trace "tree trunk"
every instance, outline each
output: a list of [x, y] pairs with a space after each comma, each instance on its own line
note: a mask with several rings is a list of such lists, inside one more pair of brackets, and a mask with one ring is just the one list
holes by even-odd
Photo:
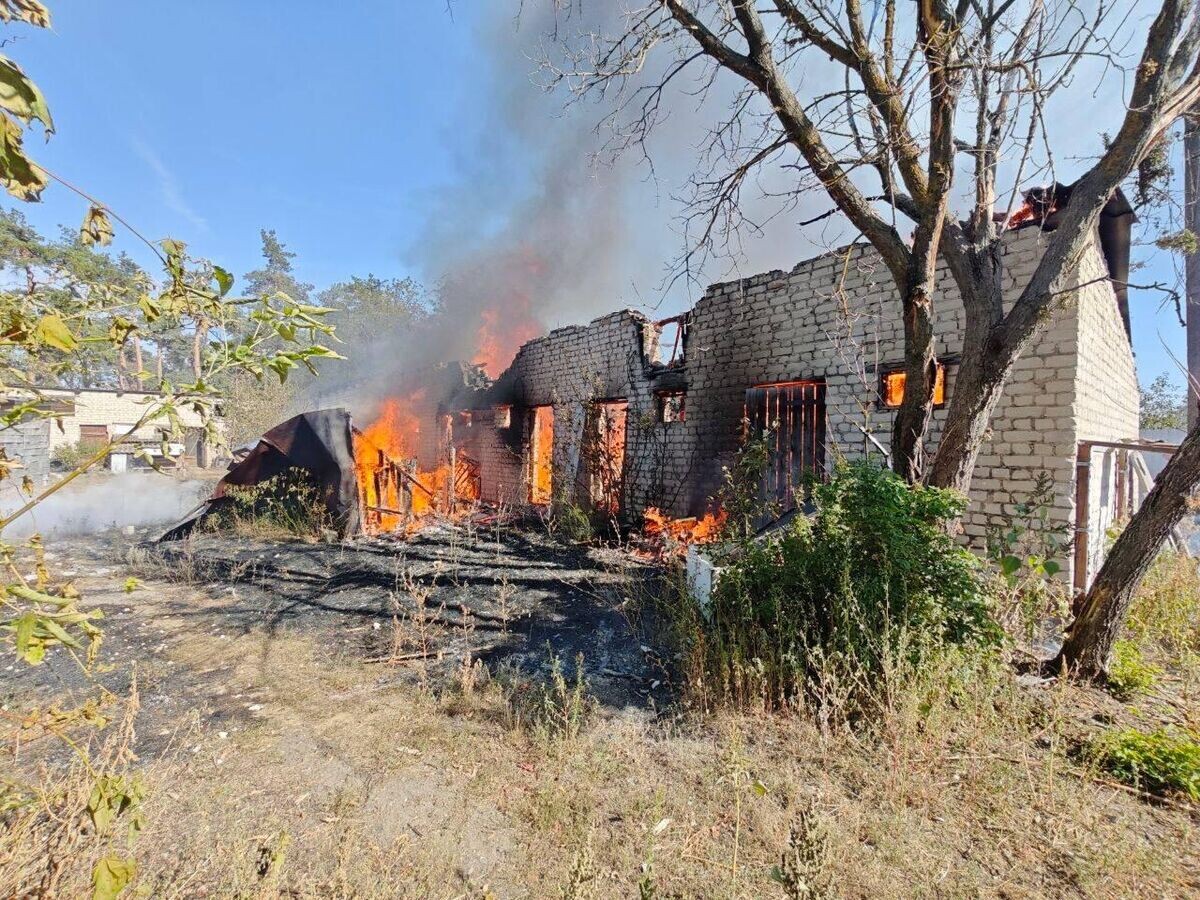
[[968, 493], [979, 451], [987, 436], [991, 416], [1012, 366], [996, 356], [996, 327], [1004, 318], [1004, 267], [1003, 246], [993, 233], [993, 222], [988, 218], [967, 227], [951, 224], [947, 239], [942, 242], [943, 253], [958, 289], [964, 310], [964, 329], [961, 361], [955, 373], [953, 387], [948, 384], [949, 404], [944, 427], [934, 456], [926, 473], [927, 484]]
[[[1189, 253], [1185, 259], [1186, 297], [1185, 312], [1187, 373], [1190, 383], [1185, 385], [1186, 390], [1187, 428], [1192, 429], [1200, 419], [1200, 362], [1200, 253]], [[1184, 226], [1200, 236], [1200, 123], [1189, 116], [1185, 119], [1184, 138]]]
[[1194, 427], [1158, 477], [1149, 495], [1118, 538], [1086, 595], [1062, 649], [1052, 665], [1086, 678], [1104, 677], [1114, 642], [1118, 636], [1138, 587], [1170, 533], [1189, 511], [1189, 499], [1200, 485], [1200, 427]]
[[936, 453], [927, 473], [927, 483], [935, 487], [950, 488], [965, 494], [969, 491], [978, 455], [988, 434], [992, 416], [1016, 359], [992, 349], [986, 349], [981, 352], [966, 351], [957, 372], [946, 423], [939, 441]]
[[156, 369], [157, 379], [159, 386], [161, 390], [164, 377], [164, 350], [161, 342], [156, 342]]
[[948, 203], [948, 174], [938, 181], [936, 199], [931, 207], [925, 210], [914, 232], [912, 252], [904, 281], [902, 303], [904, 330], [905, 380], [903, 400], [894, 423], [891, 447], [893, 470], [911, 484], [921, 482], [925, 467], [925, 441], [932, 412], [937, 371], [933, 323], [933, 305], [940, 245]]
[[1047, 250], [1035, 274], [1011, 308], [1005, 313], [1002, 238], [974, 244], [952, 240], [945, 242], [946, 257], [963, 300], [966, 322], [962, 359], [952, 392], [946, 423], [926, 479], [930, 485], [968, 493], [977, 457], [988, 434], [991, 418], [1013, 369], [1022, 354], [1068, 303], [1074, 302], [1073, 284], [1061, 290], [1064, 277], [1073, 277], [1086, 250], [1095, 240], [1094, 226], [1101, 203], [1096, 204], [1094, 215], [1086, 220], [1052, 259]]
[[924, 444], [931, 413], [936, 372], [932, 320], [932, 296], [927, 284], [910, 290], [904, 301], [905, 357], [905, 380], [903, 400], [894, 422], [891, 445], [892, 465], [894, 471], [911, 483], [920, 482], [924, 469]]
[[928, 159], [925, 186], [916, 199], [920, 213], [913, 235], [911, 256], [904, 284], [903, 307], [906, 375], [904, 399], [894, 425], [892, 443], [893, 469], [910, 483], [920, 483], [925, 473], [925, 441], [932, 413], [937, 374], [933, 326], [933, 308], [941, 243], [948, 212], [955, 160], [954, 117], [962, 76], [950, 67], [954, 37], [943, 9], [935, 4], [918, 4], [919, 34], [927, 60], [930, 86]]
[[202, 351], [207, 339], [209, 324], [207, 318], [202, 318], [197, 321], [193, 338], [192, 357], [193, 374], [196, 381], [201, 379], [203, 372], [203, 360]]
[[128, 367], [128, 359], [125, 345], [123, 343], [119, 349], [117, 359], [117, 387], [120, 392], [126, 389], [126, 384], [125, 373]]
[[133, 343], [135, 374], [135, 387], [140, 385], [141, 379], [140, 377], [143, 370], [143, 355], [141, 341], [136, 336]]

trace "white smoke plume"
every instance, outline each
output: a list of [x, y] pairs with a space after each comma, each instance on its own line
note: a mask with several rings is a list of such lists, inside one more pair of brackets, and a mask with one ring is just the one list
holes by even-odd
[[[147, 471], [111, 475], [99, 473], [82, 477], [50, 497], [5, 529], [5, 538], [24, 539], [35, 533], [48, 537], [65, 537], [91, 534], [112, 528], [166, 525], [180, 518], [199, 503], [212, 489], [212, 482], [196, 480], [181, 481], [169, 476]], [[0, 512], [7, 516], [25, 502], [16, 492], [0, 493]]]
[[[597, 103], [571, 104], [564, 90], [547, 92], [539, 82], [537, 60], [552, 23], [552, 4], [526, 4], [518, 19], [509, 4], [493, 4], [475, 24], [447, 22], [447, 27], [471, 27], [486, 62], [478, 88], [483, 94], [445, 142], [458, 173], [448, 186], [423, 199], [425, 228], [403, 255], [419, 278], [436, 292], [443, 307], [428, 329], [381, 335], [371, 346], [343, 348], [350, 361], [326, 368], [302, 406], [347, 405], [360, 421], [373, 413], [376, 402], [395, 393], [400, 375], [448, 360], [485, 361], [493, 377], [506, 366], [521, 343], [554, 328], [579, 323], [623, 307], [641, 308], [651, 315], [671, 315], [694, 303], [706, 277], [714, 280], [790, 265], [812, 254], [814, 245], [800, 239], [795, 224], [812, 211], [794, 208], [745, 243], [744, 252], [666, 290], [668, 270], [686, 246], [678, 227], [682, 204], [676, 198], [696, 163], [699, 145], [729, 99], [717, 89], [700, 109], [690, 82], [664, 98], [672, 111], [652, 139], [653, 170], [634, 150], [614, 161], [596, 162], [606, 137], [595, 128], [608, 109]], [[571, 20], [571, 28], [615, 30], [621, 24], [616, 10], [589, 7], [584, 18]], [[668, 65], [666, 55], [654, 65]]]

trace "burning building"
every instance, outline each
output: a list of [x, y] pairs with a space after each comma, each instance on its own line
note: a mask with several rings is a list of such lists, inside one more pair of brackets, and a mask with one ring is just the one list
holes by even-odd
[[[808, 479], [822, 476], [837, 458], [877, 457], [886, 452], [894, 413], [903, 396], [903, 327], [891, 277], [872, 249], [853, 244], [784, 270], [713, 285], [687, 314], [659, 322], [627, 309], [526, 341], [493, 380], [479, 364], [447, 364], [406, 379], [373, 422], [362, 423], [353, 440], [362, 526], [372, 532], [406, 529], [430, 511], [450, 511], [477, 502], [521, 511], [568, 500], [616, 523], [658, 522], [711, 515], [713, 498], [747, 436], [767, 435], [770, 451], [761, 489], [784, 511], [800, 503]], [[1051, 485], [1050, 525], [1081, 534], [1101, 533], [1130, 491], [1118, 447], [1138, 438], [1139, 398], [1123, 293], [1112, 286], [1128, 263], [1127, 213], [1108, 217], [1126, 230], [1123, 241], [1102, 232], [1068, 280], [1065, 305], [1018, 363], [993, 417], [990, 437], [979, 458], [964, 526], [965, 539], [976, 546], [1048, 475]], [[961, 357], [963, 313], [952, 279], [943, 271], [936, 316], [939, 370], [930, 440], [936, 446]], [[1013, 298], [1033, 272], [1045, 244], [1041, 228], [1014, 229], [1005, 244], [1005, 267]], [[1063, 562], [1065, 573], [1095, 570], [1102, 540]], [[1078, 451], [1083, 444], [1113, 445], [1090, 460], [1090, 478], [1076, 480]]]
[[[705, 515], [748, 432], [769, 435], [769, 459], [762, 489], [785, 510], [797, 504], [807, 477], [825, 474], [835, 458], [879, 457], [889, 440], [894, 409], [903, 397], [903, 327], [891, 277], [870, 248], [856, 244], [800, 264], [789, 272], [776, 271], [711, 286], [689, 313], [660, 323], [629, 310], [610, 313], [585, 325], [562, 328], [523, 344], [512, 363], [489, 386], [461, 396], [467, 426], [456, 431], [457, 451], [479, 467], [478, 496], [487, 503], [520, 508], [545, 504], [554, 498], [570, 499], [625, 522], [636, 522], [648, 508], [676, 517]], [[1138, 439], [1139, 398], [1124, 297], [1106, 277], [1119, 264], [1098, 239], [1069, 279], [1077, 289], [1017, 366], [992, 420], [991, 436], [980, 455], [963, 530], [968, 541], [981, 548], [988, 528], [1002, 522], [1046, 474], [1052, 483], [1050, 525], [1101, 533], [1122, 503], [1117, 449], [1094, 460], [1085, 504], [1076, 493], [1077, 450], [1084, 442], [1124, 443]], [[961, 356], [962, 308], [948, 273], [943, 273], [936, 325], [940, 367], [930, 439], [936, 447]], [[1011, 232], [1004, 256], [1013, 298], [1040, 260], [1045, 238], [1038, 227]], [[1094, 571], [1103, 542], [1095, 541], [1082, 565]], [[1076, 506], [1088, 509], [1088, 521], [1075, 523]], [[1077, 563], [1063, 559], [1065, 572]]]

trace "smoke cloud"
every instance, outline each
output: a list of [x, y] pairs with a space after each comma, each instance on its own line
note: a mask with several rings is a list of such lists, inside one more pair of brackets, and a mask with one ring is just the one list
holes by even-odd
[[[209, 493], [213, 483], [197, 480], [182, 481], [152, 472], [131, 472], [126, 474], [86, 476], [62, 489], [5, 529], [5, 537], [21, 539], [38, 532], [46, 537], [64, 537], [91, 534], [108, 529], [127, 526], [142, 527], [167, 524], [181, 518]], [[0, 510], [7, 514], [20, 507], [24, 500], [13, 491], [0, 495]]]
[[[494, 377], [506, 366], [522, 343], [556, 327], [586, 322], [598, 315], [628, 306], [665, 317], [691, 305], [709, 281], [790, 265], [813, 253], [814, 245], [798, 237], [795, 222], [811, 213], [798, 207], [769, 223], [741, 248], [742, 252], [668, 285], [668, 269], [684, 250], [678, 195], [694, 168], [704, 137], [732, 95], [717, 86], [701, 107], [688, 81], [663, 98], [670, 111], [649, 146], [654, 169], [634, 150], [614, 160], [596, 161], [606, 138], [596, 127], [609, 108], [601, 103], [571, 104], [564, 90], [546, 92], [538, 82], [536, 61], [552, 24], [552, 4], [527, 4], [518, 20], [509, 4], [491, 4], [479, 21], [450, 27], [473, 27], [485, 69], [478, 82], [482, 95], [447, 141], [457, 174], [445, 188], [421, 199], [425, 223], [419, 239], [403, 250], [403, 258], [440, 299], [441, 311], [426, 328], [381, 336], [369, 346], [345, 348], [350, 362], [328, 367], [305, 401], [306, 405], [346, 405], [360, 421], [375, 414], [378, 402], [395, 393], [402, 375], [447, 360], [480, 361]], [[616, 9], [597, 10], [590, 8], [568, 24], [572, 29], [614, 31], [621, 23]], [[763, 222], [779, 203], [765, 196], [774, 186], [762, 183], [746, 190], [750, 215]], [[668, 65], [665, 54], [652, 65]]]

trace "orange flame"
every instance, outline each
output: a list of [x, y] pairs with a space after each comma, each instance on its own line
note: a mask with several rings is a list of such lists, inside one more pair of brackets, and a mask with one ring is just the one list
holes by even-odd
[[522, 345], [540, 335], [542, 330], [532, 318], [527, 297], [522, 296], [517, 303], [510, 304], [503, 308], [499, 306], [482, 310], [480, 314], [481, 321], [477, 334], [477, 350], [471, 362], [481, 366], [488, 375], [495, 377], [508, 365]]
[[[471, 361], [483, 367], [486, 373], [495, 377], [510, 363], [522, 345], [541, 334], [544, 330], [533, 312], [530, 293], [523, 288], [515, 287], [508, 290], [493, 303], [480, 311], [480, 324], [476, 334], [476, 352]], [[546, 266], [531, 248], [525, 247], [511, 263], [516, 269], [512, 283], [536, 285]]]
[[[433, 471], [418, 471], [414, 460], [428, 457], [435, 442], [440, 454], [451, 442], [421, 440], [421, 426], [437, 427], [433, 405], [429, 402], [423, 387], [407, 395], [386, 400], [378, 417], [356, 437], [355, 460], [361, 495], [367, 510], [368, 530], [396, 530], [405, 518], [417, 519], [444, 506], [453, 507], [458, 500], [479, 500], [478, 467], [473, 463], [465, 467], [460, 459], [450, 466], [451, 455]], [[497, 296], [496, 301], [480, 311], [473, 362], [495, 377], [515, 356], [521, 346], [543, 332], [533, 312], [529, 293], [519, 287]], [[548, 502], [551, 485], [549, 454], [553, 425], [551, 416], [543, 436], [545, 465], [536, 474], [533, 493], [546, 498], [533, 502]], [[526, 283], [535, 285], [544, 265], [531, 249], [524, 249], [514, 262]]]
[[707, 513], [702, 517], [671, 518], [656, 507], [649, 507], [644, 510], [643, 535], [656, 543], [661, 543], [663, 547], [662, 556], [672, 549], [677, 553], [685, 551], [688, 545], [710, 543], [718, 539], [727, 520], [727, 514], [722, 510]]
[[419, 518], [434, 510], [439, 485], [444, 486], [446, 480], [438, 478], [438, 472], [418, 472], [413, 461], [418, 454], [421, 432], [420, 411], [425, 407], [425, 390], [417, 389], [404, 398], [395, 398], [385, 401], [379, 416], [355, 438], [355, 464], [364, 508], [365, 530], [377, 532], [394, 531], [402, 525], [406, 517]]
[[396, 461], [416, 456], [419, 443], [421, 421], [416, 411], [424, 405], [425, 389], [417, 389], [406, 397], [386, 400], [379, 415], [363, 432], [363, 438], [371, 445]]
[[[364, 510], [364, 529], [370, 533], [395, 531], [404, 526], [413, 531], [419, 526], [419, 520], [435, 512], [455, 513], [459, 502], [479, 500], [479, 483], [466, 475], [461, 461], [454, 471], [448, 460], [432, 469], [420, 470], [416, 461], [421, 455], [421, 421], [435, 422], [433, 410], [426, 401], [425, 389], [417, 389], [402, 399], [392, 399], [385, 402], [379, 416], [355, 437], [355, 464]], [[449, 417], [443, 417], [444, 441], [439, 441], [438, 453], [446, 449], [451, 435]]]
[[549, 504], [553, 498], [553, 471], [554, 411], [552, 405], [534, 407], [531, 465], [530, 502], [539, 505]]

